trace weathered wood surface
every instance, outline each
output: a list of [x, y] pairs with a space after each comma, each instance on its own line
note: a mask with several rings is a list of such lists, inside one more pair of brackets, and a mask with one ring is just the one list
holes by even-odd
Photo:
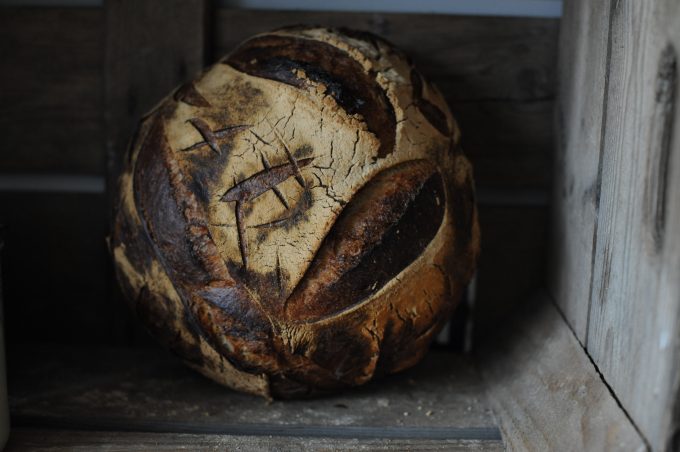
[[551, 260], [549, 280], [549, 288], [557, 303], [571, 325], [581, 343], [585, 343], [588, 329], [588, 314], [592, 276], [592, 266], [595, 229], [597, 216], [599, 189], [599, 168], [603, 121], [603, 109], [606, 101], [609, 16], [609, 1], [565, 1], [560, 34], [559, 67], [555, 169], [553, 196], [551, 247]]
[[214, 48], [215, 59], [228, 53], [241, 41], [255, 34], [287, 25], [306, 23], [337, 27], [350, 27], [374, 32], [386, 38], [406, 51], [425, 75], [439, 87], [460, 123], [463, 134], [463, 147], [475, 166], [476, 181], [480, 186], [548, 189], [551, 181], [550, 152], [552, 148], [553, 132], [552, 109], [553, 105], [558, 21], [547, 19], [475, 17], [417, 14], [390, 14], [266, 11], [249, 11], [221, 9], [216, 12]]
[[85, 8], [25, 8], [3, 7], [0, 16], [0, 53], [3, 61], [0, 73], [0, 126], [3, 136], [0, 154], [0, 172], [104, 173], [103, 136], [103, 17], [100, 10]]
[[273, 436], [352, 439], [436, 440], [479, 441], [492, 447], [499, 447], [500, 435], [487, 404], [480, 378], [470, 363], [451, 353], [431, 352], [422, 364], [411, 370], [335, 396], [308, 400], [278, 401], [268, 404], [264, 399], [230, 391], [200, 376], [158, 349], [126, 349], [31, 347], [9, 356], [9, 391], [13, 428], [60, 428], [72, 430], [176, 433], [210, 435]]
[[5, 450], [9, 452], [20, 451], [89, 451], [126, 452], [130, 450], [159, 452], [184, 450], [197, 451], [227, 450], [232, 451], [310, 451], [391, 451], [398, 450], [421, 451], [449, 451], [453, 452], [466, 451], [504, 451], [502, 441], [459, 440], [399, 439], [366, 439], [265, 436], [169, 434], [149, 433], [72, 431], [53, 430], [16, 429], [12, 433], [12, 438]]
[[677, 2], [663, 0], [644, 2], [622, 0], [616, 2], [611, 12], [611, 47], [599, 208], [587, 348], [608, 383], [654, 450], [677, 449], [680, 445], [678, 425], [680, 354], [680, 118], [678, 111], [678, 51], [680, 47], [680, 7]]
[[106, 147], [108, 163], [108, 176], [113, 179], [117, 177], [127, 145], [140, 118], [173, 89], [202, 69], [206, 58], [208, 6], [207, 0], [106, 0], [105, 7], [106, 41], [105, 48]]
[[645, 445], [633, 426], [610, 393], [571, 330], [547, 296], [539, 295], [533, 302], [508, 319], [507, 326], [496, 337], [486, 343], [479, 353], [479, 366], [487, 384], [489, 399], [509, 450], [524, 451], [572, 450], [595, 451], [645, 451]]

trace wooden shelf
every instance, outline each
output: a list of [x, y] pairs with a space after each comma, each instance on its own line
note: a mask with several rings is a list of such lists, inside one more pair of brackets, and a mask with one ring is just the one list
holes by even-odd
[[379, 449], [384, 447], [445, 450], [503, 450], [501, 434], [489, 408], [480, 376], [466, 357], [435, 350], [416, 368], [331, 397], [306, 400], [268, 402], [259, 398], [234, 392], [215, 384], [182, 365], [178, 360], [159, 349], [83, 348], [45, 346], [24, 348], [9, 359], [9, 385], [12, 425], [9, 450], [42, 449], [60, 450], [137, 447], [157, 450], [164, 448], [204, 448], [217, 447], [255, 449], [303, 447], [342, 449]]

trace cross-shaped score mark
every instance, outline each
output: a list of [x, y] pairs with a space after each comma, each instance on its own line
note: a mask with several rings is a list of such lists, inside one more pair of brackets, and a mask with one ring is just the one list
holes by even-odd
[[[291, 177], [294, 177], [300, 186], [305, 188], [306, 184], [299, 169], [310, 164], [314, 158], [295, 159], [285, 141], [276, 128], [272, 127], [274, 133], [281, 144], [288, 159], [288, 163], [272, 167], [264, 153], [260, 154], [263, 170], [235, 184], [219, 199], [223, 202], [235, 202], [235, 213], [239, 247], [244, 269], [248, 264], [248, 248], [246, 238], [246, 228], [243, 209], [244, 203], [250, 202], [271, 189], [286, 209], [291, 209], [285, 197], [277, 186]], [[207, 146], [218, 155], [222, 155], [222, 149], [218, 142], [219, 139], [225, 138], [252, 127], [248, 125], [234, 125], [213, 131], [205, 121], [199, 118], [192, 118], [187, 121], [199, 132], [203, 140], [181, 150], [183, 152], [194, 150]], [[271, 145], [251, 131], [258, 139], [267, 145]]]
[[300, 186], [305, 189], [306, 185], [299, 169], [312, 163], [313, 157], [296, 160], [276, 130], [274, 129], [283, 145], [289, 161], [284, 164], [272, 167], [265, 155], [261, 152], [261, 159], [264, 169], [240, 182], [235, 184], [219, 199], [224, 202], [235, 202], [235, 213], [239, 247], [244, 268], [248, 266], [248, 250], [246, 238], [246, 229], [243, 208], [244, 203], [251, 201], [268, 191], [272, 190], [286, 209], [290, 208], [283, 194], [277, 186], [293, 176]]
[[199, 118], [193, 118], [186, 121], [189, 123], [197, 130], [204, 140], [196, 143], [188, 147], [181, 150], [183, 152], [194, 150], [208, 145], [212, 151], [219, 155], [223, 152], [218, 142], [218, 139], [229, 137], [240, 131], [245, 130], [251, 127], [250, 125], [236, 125], [227, 127], [213, 131], [205, 121]]

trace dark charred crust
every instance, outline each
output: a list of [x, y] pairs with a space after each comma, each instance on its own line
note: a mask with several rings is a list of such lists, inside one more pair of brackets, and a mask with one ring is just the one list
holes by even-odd
[[178, 205], [174, 202], [174, 194], [170, 182], [170, 176], [156, 149], [166, 146], [162, 122], [157, 117], [139, 153], [135, 167], [134, 182], [135, 201], [140, 217], [145, 224], [149, 236], [161, 254], [165, 263], [164, 267], [177, 273], [175, 277], [184, 280], [207, 282], [207, 276], [204, 269], [196, 262], [192, 254], [191, 248], [185, 237], [187, 225]]
[[[250, 359], [242, 355], [247, 349], [250, 356], [260, 355], [269, 356], [271, 326], [241, 286], [234, 282], [216, 251], [208, 230], [191, 199], [191, 191], [184, 187], [179, 186], [181, 178], [172, 172], [171, 151], [165, 137], [162, 119], [157, 118], [140, 151], [136, 164], [134, 177], [136, 205], [149, 237], [155, 246], [155, 253], [205, 339], [236, 367], [244, 370], [262, 372], [262, 367], [252, 364]], [[264, 358], [261, 365], [266, 366], [268, 359]]]
[[435, 128], [442, 134], [449, 137], [451, 134], [446, 116], [437, 106], [425, 99], [421, 99], [416, 102], [416, 105], [423, 115], [430, 123]]
[[194, 177], [189, 184], [189, 188], [192, 192], [203, 205], [207, 205], [209, 201], [208, 185], [203, 181], [198, 178]]
[[435, 105], [426, 99], [423, 98], [423, 79], [417, 70], [413, 68], [410, 76], [413, 89], [413, 102], [426, 119], [430, 122], [430, 124], [442, 134], [446, 136], [450, 136], [452, 132], [451, 131], [445, 113]]
[[154, 294], [145, 286], [141, 289], [136, 306], [136, 313], [139, 318], [147, 328], [149, 332], [155, 339], [164, 344], [174, 353], [186, 361], [194, 365], [201, 366], [204, 364], [204, 358], [200, 349], [198, 335], [192, 327], [186, 329], [193, 333], [195, 343], [189, 343], [181, 337], [181, 333], [173, 328], [168, 328], [168, 325], [172, 325], [179, 321], [186, 321], [174, 314], [171, 306], [173, 302], [160, 295]]
[[[262, 92], [252, 87], [245, 75], [228, 72], [219, 95], [230, 104], [224, 109], [214, 109], [193, 83], [186, 84], [155, 109], [134, 135], [127, 162], [132, 179], [135, 212], [130, 210], [129, 198], [119, 198], [111, 244], [118, 262], [118, 277], [138, 316], [155, 337], [193, 366], [227, 384], [243, 388], [225, 368], [226, 361], [246, 374], [244, 383], [256, 381], [253, 392], [282, 398], [311, 397], [364, 383], [370, 378], [408, 368], [419, 360], [459, 299], [461, 287], [471, 276], [478, 249], [476, 215], [471, 175], [452, 180], [450, 160], [462, 151], [452, 142], [448, 152], [435, 153], [444, 159], [440, 167], [422, 159], [384, 168], [353, 195], [349, 204], [335, 200], [342, 209], [297, 286], [293, 287], [285, 252], [277, 253], [263, 273], [247, 258], [272, 232], [297, 228], [301, 221], [311, 221], [308, 211], [313, 201], [312, 184], [323, 180], [309, 168], [315, 155], [311, 146], [289, 147], [275, 127], [267, 144], [287, 154], [283, 160], [262, 154], [262, 170], [238, 176], [229, 189], [221, 184], [236, 136], [265, 141], [233, 118], [249, 122], [255, 113], [269, 109]], [[305, 32], [310, 27], [288, 27], [300, 37], [265, 35], [247, 42], [225, 61], [241, 72], [298, 87], [300, 96], [315, 96], [320, 90], [355, 119], [366, 121], [360, 128], [372, 132], [380, 142], [378, 153], [361, 157], [384, 157], [394, 150], [396, 122], [393, 106], [375, 77], [350, 54]], [[216, 221], [211, 203], [219, 198], [234, 205], [236, 219], [233, 224], [212, 224], [232, 227], [240, 249], [226, 258], [211, 236], [207, 218]], [[426, 99], [433, 92], [415, 69], [411, 73], [413, 104], [437, 131], [450, 137], [447, 112]], [[170, 149], [164, 121], [186, 111], [178, 102], [209, 110], [189, 120], [197, 132], [195, 142], [184, 149]], [[361, 40], [368, 59], [379, 53], [403, 55], [388, 42], [369, 33], [344, 29], [330, 32], [351, 47]], [[259, 201], [272, 202], [277, 218], [253, 220], [253, 206], [259, 212], [258, 197], [270, 190], [279, 200], [269, 196]], [[281, 192], [278, 185], [292, 177], [302, 188], [295, 187], [295, 196]], [[205, 352], [205, 344], [215, 350], [220, 357]], [[401, 273], [418, 259], [418, 268]], [[397, 284], [376, 296], [391, 281]], [[286, 88], [276, 82], [267, 90]], [[124, 190], [129, 190], [129, 179], [125, 179]], [[159, 274], [159, 285], [150, 280]]]
[[207, 190], [215, 185], [219, 181], [225, 166], [227, 165], [230, 157], [232, 146], [232, 142], [226, 141], [220, 144], [223, 151], [219, 156], [213, 152], [195, 152], [183, 154], [180, 156], [182, 164], [186, 169], [185, 174], [195, 180], [195, 187], [202, 186], [202, 190]]
[[314, 397], [319, 392], [309, 385], [292, 379], [284, 374], [278, 374], [270, 377], [270, 389], [274, 398], [287, 399], [304, 399]]
[[[375, 79], [375, 74], [365, 72], [360, 64], [347, 53], [331, 45], [318, 41], [285, 36], [267, 35], [252, 39], [244, 44], [226, 59], [225, 63], [241, 71], [251, 75], [278, 81], [299, 88], [306, 88], [308, 80], [326, 86], [326, 94], [330, 96], [350, 115], [361, 115], [369, 130], [377, 136], [380, 142], [378, 157], [382, 158], [394, 151], [396, 124], [394, 109], [385, 92]], [[303, 71], [308, 79], [300, 77], [299, 71]]]
[[396, 49], [397, 48], [386, 39], [367, 31], [348, 28], [344, 27], [337, 28], [337, 32], [350, 38], [369, 43], [376, 51], [376, 52], [380, 53], [380, 42], [386, 48]]
[[[349, 326], [345, 328], [338, 327], [322, 331], [317, 339], [316, 346], [309, 358], [318, 365], [331, 371], [334, 379], [345, 385], [352, 385], [361, 380], [371, 376], [373, 372], [372, 364], [375, 351], [366, 338], [356, 329]], [[355, 324], [362, 324], [361, 321]]]
[[173, 96], [174, 100], [198, 107], [211, 107], [211, 105], [197, 90], [193, 82], [190, 82], [183, 85], [177, 90]]
[[198, 293], [204, 300], [217, 307], [228, 317], [234, 319], [248, 319], [249, 321], [245, 323], [234, 323], [230, 325], [223, 325], [224, 328], [228, 328], [231, 335], [235, 335], [242, 339], [255, 341], [261, 338], [262, 331], [267, 331], [270, 325], [260, 314], [257, 309], [257, 305], [244, 298], [239, 292], [230, 287], [208, 287]]
[[[407, 163], [376, 177], [364, 187], [342, 213], [324, 241], [303, 279], [286, 303], [286, 316], [297, 321], [309, 321], [333, 314], [360, 302], [376, 292], [418, 257], [436, 234], [443, 220], [446, 199], [442, 179], [439, 173], [426, 168], [425, 163]], [[382, 191], [381, 183], [399, 188]]]

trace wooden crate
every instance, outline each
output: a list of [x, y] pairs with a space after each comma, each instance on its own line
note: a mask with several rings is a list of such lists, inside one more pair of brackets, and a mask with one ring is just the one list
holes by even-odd
[[[680, 44], [680, 5], [670, 0], [566, 0], [562, 22], [552, 19], [434, 15], [231, 10], [204, 0], [110, 0], [102, 8], [0, 7], [0, 102], [3, 143], [0, 155], [0, 222], [7, 226], [3, 269], [12, 427], [9, 450], [165, 450], [169, 449], [316, 450], [680, 450], [680, 120], [675, 113], [678, 51]], [[149, 340], [120, 301], [104, 241], [108, 229], [111, 180], [136, 120], [168, 92], [254, 33], [296, 23], [354, 27], [377, 32], [404, 49], [441, 89], [463, 129], [463, 147], [475, 165], [484, 248], [477, 278], [472, 354], [440, 346], [413, 370], [334, 397], [308, 401], [266, 403], [222, 388], [189, 371]]]

